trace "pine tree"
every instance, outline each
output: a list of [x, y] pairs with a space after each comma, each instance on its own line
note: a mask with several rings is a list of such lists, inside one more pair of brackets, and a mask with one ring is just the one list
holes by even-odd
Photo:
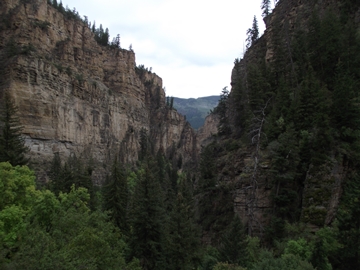
[[259, 32], [257, 19], [256, 16], [254, 16], [253, 21], [252, 28], [249, 28], [247, 31], [247, 40], [246, 38], [247, 43], [246, 47], [248, 48], [255, 43], [256, 39], [257, 41], [259, 37]]
[[[249, 113], [250, 113], [249, 106], [249, 101], [248, 92], [246, 89], [244, 81], [237, 76], [235, 83], [233, 83], [230, 102], [231, 102], [231, 108], [233, 112], [233, 121], [235, 129], [239, 138], [247, 128]], [[234, 67], [237, 68], [238, 64]]]
[[8, 93], [5, 93], [3, 98], [2, 103], [0, 114], [0, 124], [2, 130], [0, 136], [0, 162], [4, 162], [8, 161], [14, 166], [19, 165], [23, 165], [27, 164], [28, 160], [24, 154], [30, 150], [25, 146], [24, 140], [21, 136], [22, 127], [20, 123], [19, 119], [16, 115], [18, 110]]
[[[105, 46], [109, 44], [109, 36], [110, 38], [109, 30], [110, 29], [106, 28], [104, 33], [102, 37], [101, 38], [101, 43], [104, 47]], [[118, 45], [120, 48], [120, 35], [118, 33], [117, 39]]]
[[111, 42], [111, 46], [116, 48], [120, 48], [120, 34], [116, 34], [118, 35], [112, 39], [114, 40]]
[[142, 161], [148, 154], [150, 150], [148, 138], [147, 131], [145, 128], [141, 128], [140, 133], [140, 139], [139, 144], [140, 142], [140, 150], [138, 156], [139, 156], [139, 160]]
[[55, 153], [54, 155], [50, 169], [49, 175], [50, 181], [50, 190], [52, 191], [57, 195], [61, 192], [59, 191], [64, 191], [63, 185], [62, 172], [62, 168], [61, 161], [59, 153]]
[[314, 250], [310, 261], [313, 266], [317, 268], [315, 269], [322, 270], [330, 270], [332, 269], [328, 262], [327, 255], [324, 246], [324, 242], [321, 240], [315, 241]]
[[263, 17], [267, 17], [270, 13], [271, 5], [271, 1], [269, 0], [262, 0], [262, 3], [261, 8], [263, 11], [262, 15]]
[[168, 240], [167, 256], [168, 264], [168, 269], [180, 270], [191, 269], [195, 269], [199, 258], [199, 252], [200, 244], [199, 231], [194, 221], [194, 213], [193, 198], [189, 181], [184, 175], [181, 174], [178, 185], [178, 190], [174, 204], [174, 206], [170, 214], [170, 221], [168, 233], [169, 233]]
[[170, 110], [173, 108], [174, 98], [175, 97], [171, 97], [170, 100]]
[[227, 103], [229, 95], [229, 91], [228, 91], [227, 87], [224, 87], [220, 96], [220, 99], [218, 105], [214, 110], [214, 113], [219, 115], [218, 133], [221, 135], [226, 135], [230, 133], [231, 129], [229, 124], [229, 120], [227, 114], [228, 114], [227, 107]]
[[60, 1], [60, 2], [58, 6], [58, 10], [63, 14], [65, 13], [65, 9], [61, 0]]
[[339, 232], [339, 242], [343, 245], [336, 257], [335, 261], [338, 267], [335, 269], [360, 269], [360, 195], [360, 177], [358, 173], [354, 173], [348, 177], [344, 190], [344, 194], [342, 197], [337, 216]]
[[87, 189], [90, 195], [90, 207], [93, 211], [95, 208], [96, 200], [94, 188], [91, 177], [92, 171], [91, 167], [85, 165], [83, 160], [79, 158], [74, 154], [69, 156], [67, 161], [62, 167], [60, 157], [56, 152], [53, 159], [49, 174], [51, 179], [50, 188], [56, 195], [61, 192], [65, 193], [70, 192], [72, 184], [78, 187], [83, 187]]
[[219, 154], [219, 145], [212, 143], [202, 149], [200, 161], [200, 169], [199, 167], [200, 176], [198, 181], [196, 190], [197, 204], [197, 218], [199, 223], [204, 231], [208, 231], [211, 230], [214, 234], [214, 241], [218, 237], [220, 232], [226, 228], [226, 224], [231, 222], [233, 215], [233, 206], [232, 185], [225, 185], [218, 181], [217, 176], [216, 154]]
[[165, 269], [164, 264], [164, 254], [165, 228], [166, 222], [164, 208], [163, 195], [160, 184], [154, 173], [153, 169], [156, 169], [156, 165], [152, 157], [147, 156], [143, 163], [143, 168], [140, 173], [134, 196], [130, 222], [131, 228], [132, 228], [130, 241], [131, 257], [135, 257], [139, 259], [143, 269]]
[[221, 241], [221, 245], [219, 249], [221, 258], [221, 261], [239, 265], [241, 266], [245, 266], [247, 261], [246, 254], [247, 245], [246, 244], [246, 236], [244, 228], [240, 218], [235, 214], [233, 220], [230, 225], [228, 230], [223, 236]]
[[204, 230], [208, 230], [213, 222], [213, 206], [214, 194], [216, 183], [216, 169], [214, 152], [214, 146], [215, 145], [211, 144], [202, 149], [200, 160], [200, 177], [198, 181], [197, 189], [198, 197], [198, 215], [199, 222], [202, 226]]
[[119, 227], [122, 232], [125, 233], [128, 231], [127, 220], [127, 205], [128, 199], [127, 180], [125, 175], [124, 170], [118, 162], [117, 158], [115, 158], [112, 167], [111, 175], [108, 178], [103, 188], [103, 192], [104, 210], [109, 211], [111, 219], [112, 219], [117, 227]]
[[253, 114], [255, 113], [263, 108], [266, 102], [269, 98], [271, 94], [270, 87], [266, 79], [266, 71], [264, 67], [264, 61], [262, 65], [252, 64], [247, 67], [247, 79], [249, 98], [249, 104]]

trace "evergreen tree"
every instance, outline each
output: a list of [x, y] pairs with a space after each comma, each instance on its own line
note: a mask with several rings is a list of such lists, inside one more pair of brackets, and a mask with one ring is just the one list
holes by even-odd
[[315, 11], [313, 16], [310, 21], [310, 30], [308, 48], [310, 55], [311, 64], [321, 80], [326, 83], [328, 88], [331, 90], [335, 82], [337, 67], [339, 60], [341, 47], [340, 43], [342, 28], [339, 18], [329, 9], [325, 13], [323, 18], [319, 18], [319, 12]]
[[[109, 37], [110, 37], [108, 28], [105, 29], [105, 32], [101, 23], [99, 28], [95, 30], [95, 39], [99, 45], [103, 46], [107, 46], [109, 43]], [[95, 23], [94, 21], [93, 28], [94, 30], [95, 28]], [[120, 43], [120, 40], [119, 41]]]
[[229, 94], [227, 87], [224, 87], [220, 96], [220, 99], [218, 105], [214, 110], [214, 113], [219, 115], [218, 133], [221, 135], [225, 135], [230, 134], [231, 130], [228, 117], [227, 114], [228, 114], [227, 107], [228, 100]]
[[89, 194], [90, 194], [90, 198], [89, 205], [91, 210], [95, 210], [96, 204], [96, 200], [94, 186], [91, 178], [93, 167], [92, 169], [91, 164], [86, 164], [84, 159], [76, 157], [76, 155], [73, 155], [68, 162], [69, 166], [71, 164], [70, 168], [72, 169], [73, 173], [74, 180], [73, 185], [74, 183], [76, 187], [83, 187], [87, 189]]
[[138, 157], [139, 155], [139, 160], [142, 161], [148, 154], [150, 150], [149, 147], [149, 143], [148, 139], [147, 130], [145, 128], [141, 128], [140, 133], [140, 151]]
[[62, 168], [60, 156], [58, 152], [56, 153], [55, 153], [52, 161], [49, 174], [50, 182], [50, 189], [57, 195], [61, 192], [59, 191], [64, 191], [62, 175]]
[[259, 32], [257, 19], [256, 16], [254, 16], [253, 21], [252, 28], [249, 28], [247, 31], [247, 40], [246, 38], [247, 43], [246, 47], [248, 48], [255, 43], [256, 39], [257, 41], [259, 37]]
[[118, 162], [117, 157], [116, 157], [113, 162], [111, 174], [108, 178], [107, 181], [103, 187], [103, 198], [104, 210], [109, 211], [111, 219], [112, 219], [117, 227], [124, 233], [128, 232], [127, 219], [127, 209], [128, 199], [127, 180], [125, 175], [124, 170]]
[[[359, 103], [359, 95], [358, 91], [359, 83], [351, 74], [344, 74], [343, 76], [339, 76], [335, 85], [335, 89], [333, 94], [333, 98], [332, 115], [333, 121], [337, 129], [340, 133], [340, 137], [342, 140], [350, 145], [355, 142], [359, 139], [360, 114]], [[346, 150], [350, 150], [349, 148]]]
[[194, 216], [193, 209], [194, 211], [193, 198], [189, 181], [183, 174], [179, 180], [178, 189], [173, 208], [170, 214], [170, 222], [168, 232], [168, 246], [167, 250], [168, 269], [180, 270], [191, 269], [195, 269], [199, 261], [199, 254], [200, 244], [199, 231], [194, 221]]
[[329, 265], [325, 248], [324, 247], [325, 243], [321, 240], [319, 240], [315, 242], [314, 250], [310, 261], [313, 266], [316, 267], [317, 270], [330, 270], [332, 269], [331, 265]]
[[92, 169], [90, 165], [85, 165], [83, 159], [79, 158], [74, 154], [69, 156], [67, 162], [65, 162], [64, 166], [61, 166], [61, 161], [59, 156], [55, 153], [50, 170], [50, 188], [55, 194], [59, 194], [61, 192], [65, 193], [70, 191], [73, 184], [77, 187], [83, 187], [87, 189], [90, 195], [90, 206], [93, 211], [95, 208], [96, 200], [95, 196], [95, 192], [91, 177]]
[[266, 71], [264, 67], [265, 62], [258, 64], [252, 64], [247, 67], [247, 80], [249, 96], [249, 104], [253, 114], [263, 109], [264, 106], [267, 100], [270, 96], [272, 94], [269, 83], [266, 80]]
[[263, 12], [262, 15], [263, 17], [267, 17], [270, 13], [271, 5], [271, 0], [262, 0], [262, 3], [261, 8]]
[[1, 129], [0, 140], [0, 162], [4, 162], [8, 161], [14, 166], [19, 165], [23, 165], [27, 164], [28, 160], [25, 156], [25, 154], [29, 149], [25, 145], [24, 140], [21, 136], [22, 127], [20, 123], [19, 118], [16, 116], [17, 112], [17, 108], [8, 93], [5, 93], [3, 97], [1, 109], [0, 114], [0, 125]]
[[295, 222], [299, 218], [298, 201], [297, 186], [296, 178], [297, 174], [297, 167], [299, 163], [299, 151], [296, 137], [296, 133], [292, 124], [288, 124], [286, 131], [279, 135], [278, 140], [270, 143], [269, 148], [272, 158], [272, 164], [271, 172], [273, 175], [273, 181], [276, 186], [273, 197], [275, 205], [274, 210], [275, 214], [283, 219], [288, 219]]
[[216, 184], [216, 168], [215, 157], [214, 144], [211, 144], [202, 149], [200, 160], [200, 176], [198, 182], [197, 188], [197, 192], [199, 197], [198, 202], [198, 208], [199, 222], [202, 226], [204, 230], [209, 230], [211, 225], [213, 222], [213, 205], [214, 195]]
[[[234, 111], [233, 116], [233, 121], [235, 129], [239, 138], [247, 128], [248, 123], [248, 119], [250, 111], [249, 108], [248, 95], [248, 91], [247, 91], [243, 80], [238, 77], [233, 84], [231, 92], [231, 99], [230, 99], [232, 111]], [[237, 68], [238, 64], [234, 67]]]
[[231, 222], [233, 215], [233, 202], [232, 187], [231, 185], [227, 185], [217, 181], [216, 155], [219, 151], [219, 147], [215, 142], [202, 149], [200, 161], [200, 176], [198, 181], [196, 190], [198, 203], [197, 204], [198, 209], [197, 214], [198, 221], [204, 231], [212, 230], [214, 233], [214, 239], [218, 238], [219, 234], [226, 228], [227, 224]]
[[52, 4], [54, 8], [58, 8], [58, 5], [57, 0], [53, 0], [52, 3]]
[[149, 155], [143, 163], [143, 168], [140, 172], [134, 195], [133, 203], [130, 222], [132, 230], [131, 231], [130, 247], [131, 251], [131, 258], [135, 257], [139, 259], [143, 269], [165, 269], [164, 258], [165, 249], [164, 249], [166, 217], [165, 219], [163, 196], [160, 184], [153, 171], [156, 166], [154, 161]]
[[337, 216], [338, 221], [339, 235], [338, 239], [342, 246], [333, 261], [333, 262], [337, 269], [345, 270], [346, 269], [360, 269], [360, 195], [360, 178], [359, 174], [354, 172], [353, 174], [348, 177], [344, 190], [344, 193], [341, 199], [340, 205]]
[[[71, 187], [74, 183], [75, 182], [74, 173], [71, 166], [68, 161], [67, 163], [66, 161], [63, 167], [62, 165], [60, 181], [62, 181], [62, 184], [59, 184], [60, 191], [64, 193], [70, 191]], [[70, 158], [68, 158], [68, 160], [69, 162]]]
[[[101, 38], [101, 44], [105, 46], [109, 44], [109, 36], [110, 38], [109, 30], [110, 29], [106, 28], [104, 33], [102, 37]], [[116, 42], [118, 46], [119, 49], [120, 45], [120, 35], [118, 34], [116, 41]]]
[[239, 265], [241, 266], [245, 266], [247, 261], [246, 254], [247, 245], [246, 244], [246, 236], [244, 228], [240, 218], [235, 214], [232, 222], [229, 227], [228, 231], [223, 235], [220, 248], [219, 247], [221, 261]]
[[58, 6], [58, 10], [63, 14], [65, 13], [65, 9], [61, 0], [60, 1], [60, 2]]
[[175, 97], [171, 97], [170, 100], [170, 109], [172, 109], [173, 108], [174, 98]]
[[116, 48], [120, 48], [120, 34], [116, 34], [118, 35], [112, 39], [114, 40], [111, 42], [111, 46]]

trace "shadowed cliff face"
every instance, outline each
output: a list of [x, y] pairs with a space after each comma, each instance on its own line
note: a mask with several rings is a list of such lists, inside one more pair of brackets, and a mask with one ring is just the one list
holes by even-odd
[[[304, 146], [301, 135], [302, 130], [301, 121], [303, 114], [292, 101], [295, 97], [291, 93], [286, 93], [283, 111], [277, 115], [275, 109], [281, 108], [280, 102], [282, 83], [286, 82], [289, 89], [307, 94], [305, 86], [306, 77], [300, 71], [302, 57], [309, 56], [312, 51], [310, 44], [313, 33], [316, 39], [319, 35], [311, 27], [316, 17], [319, 23], [328, 19], [330, 15], [339, 19], [350, 14], [348, 20], [358, 27], [360, 10], [355, 9], [350, 12], [344, 12], [345, 1], [334, 1], [280, 0], [269, 16], [265, 18], [267, 28], [264, 33], [246, 52], [242, 60], [236, 60], [232, 75], [232, 87], [228, 102], [227, 116], [231, 126], [231, 134], [219, 136], [214, 140], [218, 149], [225, 149], [215, 157], [217, 182], [231, 187], [234, 210], [247, 225], [249, 234], [264, 236], [266, 226], [276, 228], [273, 221], [295, 220], [308, 224], [310, 228], [315, 230], [322, 226], [331, 224], [335, 219], [344, 184], [355, 169], [350, 167], [347, 156], [343, 154], [337, 145], [318, 146], [323, 140], [320, 130], [322, 122], [317, 126], [312, 122], [308, 132], [319, 137], [318, 142]], [[271, 137], [272, 128], [282, 125], [284, 111], [293, 106], [296, 115], [301, 117], [287, 117], [288, 130], [284, 130]], [[320, 58], [319, 54], [313, 54], [314, 62], [314, 71], [322, 87], [333, 90], [333, 85], [327, 84], [328, 74], [320, 75], [321, 71], [316, 64]], [[209, 119], [200, 130], [209, 130], [215, 125]], [[329, 97], [321, 92], [322, 98], [316, 101], [317, 105]], [[319, 153], [324, 154], [318, 161], [316, 157]], [[339, 54], [349, 48], [339, 48]], [[334, 63], [338, 63], [342, 57], [336, 57]], [[333, 118], [331, 114], [325, 111], [326, 117]], [[308, 106], [311, 100], [304, 102], [304, 107]], [[270, 123], [276, 114], [275, 124]], [[261, 143], [256, 138], [261, 135]], [[258, 103], [260, 97], [263, 101]], [[312, 151], [311, 155], [305, 153]], [[346, 26], [341, 26], [342, 31]], [[328, 48], [326, 43], [323, 48]], [[319, 114], [319, 108], [315, 114]], [[287, 217], [284, 213], [290, 213]], [[291, 131], [292, 127], [296, 132]]]
[[181, 115], [165, 106], [165, 94], [162, 88], [162, 79], [155, 74], [146, 71], [142, 73], [136, 72], [135, 52], [122, 49], [98, 46], [91, 31], [82, 21], [67, 19], [44, 0], [29, 1], [3, 0], [0, 5], [1, 22], [0, 27], [1, 95], [5, 91], [9, 91], [19, 109], [19, 116], [24, 127], [23, 132], [26, 139], [26, 144], [30, 147], [32, 162], [41, 164], [49, 162], [57, 151], [64, 159], [72, 153], [83, 154], [99, 162], [108, 162], [115, 153], [120, 151], [124, 161], [132, 163], [136, 161], [139, 148], [139, 132], [144, 127], [155, 140], [155, 151], [161, 148], [165, 152], [175, 144], [177, 148], [176, 155], [182, 156], [185, 165], [190, 166], [191, 161], [196, 155], [195, 149], [196, 145], [194, 132]]

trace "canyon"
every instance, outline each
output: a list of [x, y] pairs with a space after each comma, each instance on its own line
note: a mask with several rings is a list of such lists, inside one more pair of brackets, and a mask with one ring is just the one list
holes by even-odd
[[[30, 149], [31, 162], [32, 166], [43, 169], [37, 172], [42, 181], [47, 181], [46, 169], [56, 152], [64, 161], [71, 154], [86, 157], [90, 157], [98, 164], [108, 164], [118, 152], [125, 163], [134, 164], [138, 158], [140, 131], [144, 130], [154, 142], [154, 152], [161, 151], [168, 153], [175, 150], [176, 159], [182, 159], [183, 167], [194, 167], [199, 152], [196, 134], [184, 117], [165, 104], [165, 94], [161, 78], [156, 74], [136, 66], [135, 51], [99, 45], [94, 39], [94, 35], [86, 23], [80, 20], [67, 18], [44, 0], [30, 1], [19, 1], [6, 0], [1, 3], [0, 13], [2, 18], [0, 31], [1, 93], [9, 92], [19, 110], [19, 117], [23, 126], [23, 133], [26, 144]], [[96, 166], [94, 173], [94, 182], [100, 184], [103, 178], [103, 166]]]

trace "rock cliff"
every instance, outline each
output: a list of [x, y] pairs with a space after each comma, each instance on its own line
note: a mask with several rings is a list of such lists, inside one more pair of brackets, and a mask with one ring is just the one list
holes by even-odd
[[199, 128], [197, 132], [197, 146], [198, 152], [201, 152], [201, 148], [207, 145], [208, 142], [211, 141], [212, 136], [217, 134], [218, 133], [218, 129], [219, 119], [218, 115], [211, 113], [205, 118], [205, 122], [204, 125]]
[[[68, 18], [48, 4], [46, 0], [2, 0], [0, 6], [0, 49], [1, 75], [0, 93], [9, 92], [18, 108], [26, 143], [30, 148], [31, 159], [33, 164], [49, 163], [56, 151], [64, 159], [72, 153], [90, 156], [99, 163], [106, 164], [114, 154], [120, 151], [126, 163], [136, 162], [139, 148], [139, 132], [144, 128], [155, 140], [155, 151], [162, 149], [165, 153], [176, 145], [176, 155], [182, 157], [184, 166], [189, 166], [196, 154], [196, 140], [194, 131], [182, 116], [165, 106], [165, 94], [162, 87], [162, 78], [146, 70], [136, 69], [135, 53], [129, 50], [100, 46], [96, 42], [90, 28], [80, 20]], [[100, 176], [96, 181], [102, 181]]]
[[[272, 116], [277, 114], [272, 109], [276, 107], [279, 97], [278, 90], [282, 87], [281, 83], [288, 81], [294, 85], [295, 91], [305, 91], [304, 83], [295, 80], [303, 79], [299, 73], [302, 56], [296, 55], [300, 33], [303, 38], [311, 31], [309, 24], [311, 18], [317, 18], [319, 22], [329, 14], [335, 18], [342, 18], [346, 15], [358, 28], [360, 9], [351, 11], [351, 15], [344, 11], [348, 6], [340, 1], [279, 0], [270, 15], [264, 18], [266, 29], [263, 35], [251, 45], [241, 60], [237, 59], [232, 73], [232, 88], [229, 98], [227, 115], [232, 127], [232, 134], [215, 139], [220, 145], [217, 149], [228, 149], [216, 158], [217, 170], [217, 179], [219, 183], [228, 183], [232, 190], [234, 209], [246, 224], [250, 234], [263, 235], [267, 226], [273, 226], [270, 230], [275, 230], [276, 222], [286, 219], [304, 222], [314, 229], [330, 224], [335, 218], [343, 187], [349, 169], [346, 157], [336, 147], [327, 145], [312, 152], [325, 151], [321, 161], [317, 163], [311, 159], [303, 170], [301, 176], [293, 174], [290, 170], [290, 165], [299, 164], [299, 156], [293, 155], [295, 147], [293, 146], [282, 153], [283, 163], [276, 165], [277, 159], [273, 153], [279, 153], [279, 148], [285, 135], [294, 140], [294, 136], [290, 131], [284, 130], [271, 141], [264, 140], [258, 145], [256, 135], [267, 136], [260, 128], [268, 128]], [[268, 110], [250, 107], [261, 98], [265, 100], [261, 108], [266, 108], [265, 103], [270, 100]], [[289, 218], [283, 214], [281, 209], [288, 211], [292, 206], [293, 216]], [[298, 123], [291, 119], [287, 119], [292, 128], [298, 129]], [[301, 136], [297, 135], [296, 147], [301, 147]], [[291, 92], [284, 99], [290, 99], [289, 106], [294, 98]], [[309, 132], [317, 132], [318, 127], [312, 127]], [[202, 129], [208, 129], [208, 122]], [[285, 119], [279, 117], [276, 121]], [[259, 124], [265, 122], [265, 127]], [[295, 171], [300, 172], [299, 166]], [[256, 94], [250, 92], [257, 90]], [[327, 87], [325, 82], [322, 87]], [[319, 142], [324, 139], [320, 137]], [[286, 143], [290, 144], [290, 139]], [[277, 221], [275, 217], [280, 217]], [[271, 77], [273, 81], [269, 82]]]

